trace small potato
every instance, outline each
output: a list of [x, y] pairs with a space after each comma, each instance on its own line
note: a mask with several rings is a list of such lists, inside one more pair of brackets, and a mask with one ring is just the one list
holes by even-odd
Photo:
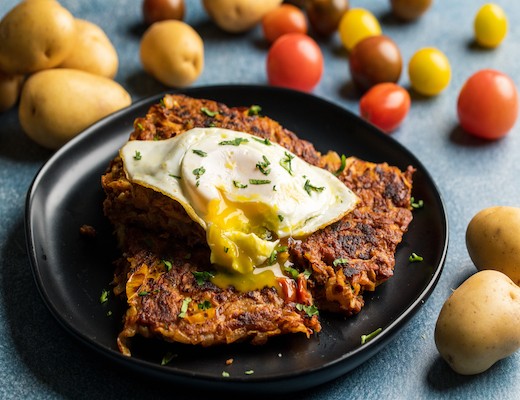
[[509, 206], [495, 206], [481, 210], [473, 217], [468, 225], [466, 232], [466, 246], [470, 257], [478, 270], [489, 269], [494, 269], [502, 272], [510, 277], [516, 284], [520, 286], [520, 208]]
[[140, 59], [145, 70], [161, 83], [170, 87], [186, 87], [193, 83], [202, 72], [204, 64], [204, 47], [202, 38], [192, 27], [183, 21], [175, 20], [168, 20], [153, 23], [143, 35], [140, 45]]
[[54, 67], [60, 64], [68, 55], [75, 43], [76, 37], [74, 18], [71, 13], [54, 0], [33, 0], [31, 1], [23, 1], [13, 8], [0, 22], [0, 69], [8, 74], [26, 74]]
[[29, 137], [42, 146], [51, 149], [57, 149], [90, 125], [108, 115], [131, 104], [131, 97], [123, 87], [111, 79], [79, 70], [55, 68], [39, 72], [29, 77], [22, 90], [19, 108], [19, 118], [22, 128]]
[[0, 112], [3, 112], [13, 107], [16, 103], [19, 97], [24, 78], [24, 76], [20, 75], [7, 75], [0, 72]]
[[436, 323], [434, 337], [437, 348], [441, 356], [455, 372], [464, 375], [470, 375], [482, 373], [499, 360], [509, 356], [520, 348], [520, 287], [516, 286], [507, 275], [495, 270], [486, 270], [478, 272], [470, 277], [457, 288], [445, 302], [440, 312]]
[[71, 52], [59, 66], [63, 68], [79, 69], [109, 78], [114, 78], [118, 69], [118, 55], [112, 43], [103, 30], [97, 25], [89, 21], [81, 19], [76, 19], [75, 21], [77, 36], [76, 43]]
[[203, 0], [203, 5], [206, 11], [214, 22], [223, 30], [232, 33], [239, 33], [247, 31], [259, 24], [266, 13], [278, 7], [282, 2], [282, 0], [266, 0], [262, 1], [254, 0]]

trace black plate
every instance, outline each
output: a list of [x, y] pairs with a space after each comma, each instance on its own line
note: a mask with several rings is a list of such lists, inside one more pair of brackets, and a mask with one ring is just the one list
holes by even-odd
[[[374, 293], [365, 295], [366, 305], [359, 315], [349, 318], [321, 313], [323, 331], [310, 339], [296, 335], [275, 338], [262, 347], [243, 344], [203, 349], [191, 346], [167, 344], [153, 340], [135, 339], [132, 358], [124, 357], [117, 351], [116, 338], [120, 330], [124, 304], [114, 297], [102, 305], [99, 299], [103, 289], [108, 289], [113, 270], [112, 262], [118, 255], [111, 228], [102, 214], [103, 192], [99, 180], [109, 162], [128, 138], [135, 118], [145, 115], [150, 105], [159, 102], [163, 94], [141, 101], [95, 124], [55, 153], [36, 176], [27, 196], [26, 211], [26, 235], [32, 270], [43, 299], [51, 312], [67, 331], [100, 353], [136, 371], [177, 384], [186, 384], [201, 388], [264, 393], [286, 392], [305, 389], [329, 381], [355, 368], [382, 349], [417, 311], [430, 294], [437, 282], [444, 264], [448, 242], [447, 219], [442, 199], [432, 179], [418, 159], [397, 142], [343, 108], [312, 95], [284, 89], [260, 86], [216, 86], [185, 89], [181, 92], [194, 97], [213, 99], [231, 106], [261, 105], [263, 113], [314, 144], [322, 152], [333, 149], [348, 156], [354, 155], [368, 161], [389, 163], [404, 169], [409, 165], [415, 166], [413, 196], [424, 201], [425, 207], [414, 212], [414, 218], [397, 252], [394, 277], [377, 288]], [[97, 236], [90, 240], [78, 234], [82, 224], [89, 224], [96, 228]], [[368, 343], [361, 345], [361, 336], [377, 329], [382, 327], [382, 332]], [[407, 261], [412, 251], [420, 254], [425, 260], [418, 266]], [[168, 364], [162, 367], [161, 361], [167, 351], [177, 356]], [[225, 360], [233, 358], [234, 362], [227, 367]], [[222, 377], [223, 370], [229, 372], [229, 377]]]

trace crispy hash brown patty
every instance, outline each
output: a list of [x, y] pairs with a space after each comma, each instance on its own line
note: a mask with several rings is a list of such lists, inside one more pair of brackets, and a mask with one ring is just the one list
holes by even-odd
[[[359, 196], [360, 201], [355, 209], [337, 222], [301, 240], [289, 240], [288, 250], [295, 269], [300, 272], [290, 285], [284, 283], [281, 290], [270, 288], [242, 293], [232, 288], [221, 289], [200, 277], [214, 270], [209, 261], [209, 253], [204, 230], [188, 216], [181, 205], [163, 194], [128, 181], [120, 157], [115, 157], [102, 177], [102, 185], [106, 193], [104, 212], [113, 225], [122, 253], [121, 258], [116, 263], [115, 292], [126, 298], [129, 307], [124, 319], [124, 326], [117, 342], [122, 353], [130, 355], [129, 339], [137, 334], [147, 337], [158, 337], [168, 341], [207, 346], [244, 341], [262, 345], [271, 336], [299, 332], [309, 336], [321, 329], [317, 315], [305, 308], [315, 305], [320, 309], [351, 315], [358, 313], [363, 307], [363, 292], [372, 290], [392, 276], [395, 263], [394, 254], [412, 219], [410, 200], [414, 168], [410, 166], [404, 172], [385, 163], [377, 164], [363, 161], [353, 157], [348, 157], [338, 178]], [[323, 155], [310, 143], [301, 139], [270, 118], [259, 115], [254, 108], [231, 107], [209, 100], [192, 98], [182, 95], [166, 95], [160, 104], [153, 105], [145, 117], [136, 119], [130, 140], [164, 140], [196, 127], [217, 127], [246, 132], [280, 144], [309, 163], [333, 171], [341, 168], [341, 158], [333, 151]]]

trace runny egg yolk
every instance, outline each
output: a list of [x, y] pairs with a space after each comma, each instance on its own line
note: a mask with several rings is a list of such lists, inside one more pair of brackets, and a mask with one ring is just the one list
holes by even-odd
[[190, 217], [205, 229], [207, 242], [211, 252], [210, 260], [217, 270], [212, 282], [222, 287], [232, 286], [242, 291], [260, 289], [266, 286], [277, 286], [277, 277], [283, 277], [281, 270], [286, 259], [280, 243], [285, 243], [289, 237], [302, 238], [338, 220], [354, 208], [358, 200], [357, 196], [331, 173], [307, 163], [278, 144], [259, 139], [246, 133], [217, 128], [196, 128], [170, 139], [158, 141], [130, 141], [121, 149], [120, 153], [128, 179], [133, 182], [154, 189], [179, 202]]

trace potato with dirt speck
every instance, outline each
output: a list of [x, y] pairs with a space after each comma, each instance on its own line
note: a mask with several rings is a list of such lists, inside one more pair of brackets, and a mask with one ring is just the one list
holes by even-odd
[[24, 131], [29, 137], [42, 146], [51, 149], [57, 149], [92, 124], [110, 114], [131, 104], [131, 98], [128, 92], [116, 82], [108, 78], [75, 69], [56, 68], [42, 71], [31, 75], [25, 83], [21, 94], [19, 108], [19, 120]]
[[435, 328], [435, 343], [440, 354], [455, 372], [464, 375], [472, 375], [481, 373], [485, 371], [498, 361], [511, 355], [520, 348], [520, 288], [506, 275], [496, 270], [484, 270], [476, 273], [463, 282], [451, 295], [444, 304], [439, 314]]
[[188, 86], [198, 79], [203, 70], [204, 64], [204, 48], [203, 41], [198, 32], [185, 22], [177, 20], [167, 20], [153, 23], [143, 35], [140, 45], [140, 59], [145, 71], [163, 84], [170, 87], [184, 87]]
[[509, 206], [494, 206], [483, 209], [476, 214], [469, 223], [466, 232], [466, 246], [471, 259], [478, 270], [493, 269], [500, 271], [509, 276], [516, 284], [520, 286], [520, 208]]
[[76, 38], [75, 24], [73, 15], [55, 0], [33, 0], [21, 2], [5, 15], [0, 22], [0, 70], [8, 74], [27, 74], [57, 66], [66, 58], [74, 46]]

